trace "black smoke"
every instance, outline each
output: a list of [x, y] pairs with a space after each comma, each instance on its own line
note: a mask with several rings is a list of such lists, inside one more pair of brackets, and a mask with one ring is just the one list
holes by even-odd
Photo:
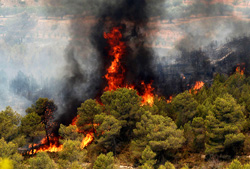
[[59, 119], [59, 123], [64, 123], [69, 124], [76, 115], [77, 109], [84, 100], [91, 98], [95, 98], [101, 95], [106, 84], [106, 82], [103, 78], [106, 72], [106, 68], [110, 66], [112, 58], [109, 58], [107, 48], [109, 46], [103, 36], [104, 32], [110, 32], [113, 27], [122, 27], [121, 31], [123, 35], [122, 41], [126, 42], [126, 53], [121, 61], [123, 66], [126, 70], [126, 82], [129, 84], [134, 84], [139, 91], [139, 92], [143, 92], [140, 88], [141, 81], [145, 81], [145, 83], [150, 83], [155, 77], [152, 67], [154, 56], [153, 49], [145, 47], [145, 42], [147, 42], [146, 34], [148, 30], [147, 24], [149, 21], [148, 9], [150, 8], [145, 0], [135, 0], [109, 1], [98, 1], [92, 2], [90, 1], [89, 6], [92, 6], [92, 11], [85, 12], [88, 14], [94, 15], [93, 24], [90, 20], [89, 23], [83, 21], [87, 19], [84, 17], [77, 18], [72, 20], [70, 29], [72, 39], [67, 47], [65, 57], [68, 64], [66, 69], [67, 73], [64, 79], [64, 85], [61, 91], [62, 107], [59, 111], [60, 115]]
[[[148, 83], [153, 82], [153, 86], [158, 95], [169, 96], [191, 88], [196, 81], [203, 81], [211, 85], [215, 73], [221, 73], [228, 74], [232, 73], [239, 64], [244, 63], [247, 69], [249, 66], [247, 54], [249, 37], [248, 22], [242, 21], [228, 17], [232, 7], [226, 5], [216, 4], [201, 4], [197, 2], [191, 5], [191, 9], [185, 7], [185, 12], [191, 11], [193, 16], [197, 12], [197, 16], [202, 15], [203, 18], [197, 21], [188, 22], [188, 18], [183, 24], [173, 25], [183, 33], [183, 37], [177, 42], [173, 46], [175, 52], [168, 50], [165, 51], [167, 58], [160, 63], [156, 61], [158, 56], [157, 49], [148, 46], [150, 39], [146, 36], [148, 32], [162, 29], [156, 25], [148, 26], [153, 22], [157, 23], [157, 15], [150, 13], [157, 10], [158, 15], [164, 14], [164, 0], [155, 1], [147, 0], [99, 0], [95, 1], [81, 1], [89, 3], [79, 3], [84, 7], [84, 11], [74, 15], [71, 21], [70, 29], [71, 39], [65, 51], [65, 59], [67, 63], [65, 70], [65, 75], [58, 96], [59, 100], [58, 123], [69, 124], [76, 115], [77, 109], [86, 99], [93, 98], [97, 98], [102, 94], [107, 82], [103, 77], [112, 60], [108, 54], [108, 46], [107, 41], [103, 36], [103, 32], [109, 33], [113, 27], [122, 27], [121, 31], [123, 35], [122, 41], [127, 45], [126, 52], [121, 62], [126, 70], [126, 83], [136, 85], [134, 86], [142, 94], [141, 81]], [[205, 10], [200, 11], [196, 8], [197, 4], [203, 6]], [[77, 8], [78, 4], [71, 4], [72, 9]], [[171, 64], [169, 58], [174, 58]]]

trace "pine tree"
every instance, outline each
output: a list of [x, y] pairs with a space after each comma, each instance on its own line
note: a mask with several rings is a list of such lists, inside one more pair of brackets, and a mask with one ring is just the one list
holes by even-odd
[[21, 121], [21, 124], [20, 129], [21, 133], [25, 135], [30, 143], [32, 144], [32, 153], [33, 155], [34, 146], [33, 148], [34, 142], [36, 137], [43, 136], [45, 135], [44, 126], [41, 122], [41, 117], [37, 114], [35, 112], [27, 114]]
[[94, 163], [93, 169], [114, 169], [114, 160], [113, 153], [111, 152], [106, 155], [103, 154], [99, 155]]
[[183, 136], [183, 131], [178, 129], [177, 128], [176, 124], [168, 117], [164, 117], [160, 115], [153, 115], [149, 112], [144, 112], [146, 113], [141, 116], [141, 121], [136, 124], [136, 128], [133, 130], [135, 135], [135, 137], [132, 141], [131, 150], [137, 159], [142, 156], [141, 155], [141, 154], [148, 144], [149, 146], [150, 144], [151, 149], [163, 158], [164, 158], [165, 154], [166, 153], [171, 149], [177, 149], [181, 147], [185, 140]]
[[194, 118], [197, 113], [196, 108], [197, 110], [198, 103], [191, 94], [187, 91], [185, 92], [180, 94], [176, 96], [173, 100], [171, 104], [173, 105], [174, 109], [177, 114], [177, 118], [176, 122], [177, 126], [185, 126], [183, 125]]
[[90, 130], [93, 131], [95, 130], [94, 121], [94, 117], [102, 112], [102, 107], [98, 104], [96, 100], [88, 99], [90, 100], [86, 100], [83, 104], [82, 102], [81, 107], [78, 108], [78, 113], [77, 111], [79, 118], [78, 116], [77, 123], [77, 127], [78, 127], [80, 131], [86, 131]]
[[243, 144], [245, 137], [241, 132], [243, 129], [246, 122], [245, 117], [242, 111], [242, 107], [236, 103], [235, 99], [229, 94], [226, 94], [222, 97], [218, 97], [214, 102], [214, 104], [209, 116], [206, 117], [205, 123], [207, 139], [206, 142], [206, 154], [215, 154], [222, 153], [228, 151], [229, 154], [234, 155], [238, 151], [239, 151]]

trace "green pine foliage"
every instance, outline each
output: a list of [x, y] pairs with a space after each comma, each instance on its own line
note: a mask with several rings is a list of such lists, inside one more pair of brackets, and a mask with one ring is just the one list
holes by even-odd
[[178, 127], [183, 126], [184, 126], [184, 124], [191, 120], [195, 117], [197, 113], [197, 109], [198, 103], [195, 99], [194, 96], [187, 91], [178, 95], [173, 99], [172, 103], [171, 103], [174, 108], [174, 110], [177, 115], [176, 123]]
[[59, 157], [59, 167], [63, 169], [64, 168], [77, 168], [77, 166], [79, 166], [86, 160], [86, 156], [87, 152], [86, 150], [81, 150], [80, 147], [81, 142], [76, 140], [77, 141], [69, 140], [65, 140], [63, 146], [63, 150], [58, 153]]
[[142, 156], [140, 162], [141, 163], [144, 165], [147, 164], [149, 166], [153, 166], [155, 165], [157, 160], [154, 159], [156, 155], [156, 153], [155, 153], [151, 150], [150, 146], [146, 146], [146, 147], [142, 153]]
[[94, 163], [93, 169], [114, 169], [114, 159], [113, 154], [114, 153], [110, 152], [109, 153], [105, 155], [106, 154], [103, 154], [99, 155]]
[[[6, 142], [3, 137], [2, 139], [1, 137], [0, 142], [0, 162], [2, 158], [3, 159], [7, 159], [11, 161], [11, 165], [13, 165], [15, 169], [22, 169], [24, 167], [22, 163], [23, 159], [23, 156], [19, 154], [18, 153], [17, 149], [18, 145], [12, 142]], [[4, 161], [1, 162], [5, 163]], [[6, 164], [1, 164], [4, 165]]]
[[76, 125], [72, 125], [66, 126], [62, 124], [60, 124], [59, 133], [59, 135], [63, 138], [65, 139], [61, 141], [70, 140], [76, 140], [81, 141], [83, 137], [83, 134], [82, 134], [76, 131], [78, 130]]
[[16, 111], [15, 113], [11, 107], [6, 107], [6, 110], [0, 112], [0, 138], [2, 138], [2, 137], [7, 141], [11, 141], [16, 138], [19, 137], [21, 136], [19, 135], [18, 134], [18, 125], [20, 125], [21, 119], [21, 115], [19, 115]]
[[[192, 162], [186, 161], [179, 163], [180, 158], [188, 158], [193, 154], [198, 156], [203, 155], [208, 161], [210, 156], [213, 159], [233, 158], [237, 155], [249, 155], [250, 147], [250, 78], [248, 78], [239, 71], [229, 77], [217, 74], [211, 86], [205, 86], [198, 92], [186, 91], [175, 96], [170, 104], [165, 98], [156, 96], [152, 106], [146, 105], [141, 105], [141, 98], [134, 89], [121, 88], [114, 91], [104, 92], [101, 98], [101, 103], [91, 99], [85, 101], [78, 109], [78, 117], [76, 125], [70, 125], [66, 126], [61, 123], [58, 133], [61, 136], [60, 141], [63, 145], [62, 151], [56, 153], [44, 152], [32, 155], [35, 157], [24, 156], [18, 153], [18, 148], [24, 149], [30, 145], [32, 150], [34, 144], [43, 137], [49, 136], [50, 132], [49, 128], [53, 119], [50, 112], [54, 112], [57, 108], [53, 101], [46, 98], [39, 98], [36, 103], [26, 110], [27, 114], [23, 118], [9, 107], [0, 112], [0, 165], [15, 168], [60, 168], [58, 169], [70, 168], [74, 169], [86, 167], [85, 162], [93, 162], [89, 167], [96, 169], [108, 168], [112, 169], [116, 167], [115, 161], [121, 164], [129, 161], [131, 166], [146, 169], [168, 169], [193, 167]], [[82, 150], [80, 147], [81, 141], [88, 132], [93, 132], [93, 142]], [[231, 164], [225, 167], [229, 169], [246, 169], [250, 168], [249, 164], [242, 164], [237, 160], [233, 160]], [[130, 159], [123, 159], [120, 157], [125, 157]]]
[[207, 136], [206, 147], [205, 153], [210, 154], [214, 154], [221, 153], [225, 151], [230, 151], [231, 154], [235, 154], [243, 145], [245, 138], [244, 134], [242, 133], [246, 120], [242, 110], [243, 109], [230, 94], [226, 94], [222, 97], [217, 97], [211, 110], [210, 115], [206, 117], [205, 124]]
[[38, 152], [36, 156], [29, 159], [28, 161], [30, 166], [29, 169], [54, 169], [55, 167], [55, 165], [53, 161], [46, 152]]
[[142, 156], [142, 153], [148, 144], [154, 152], [157, 152], [157, 155], [164, 156], [168, 153], [168, 150], [173, 149], [177, 149], [181, 147], [185, 140], [184, 136], [183, 135], [183, 131], [177, 128], [176, 124], [172, 121], [172, 119], [168, 117], [164, 117], [160, 115], [153, 115], [149, 112], [147, 111], [141, 116], [141, 121], [136, 124], [136, 128], [134, 130], [135, 139], [132, 140], [131, 147], [131, 151], [133, 152], [134, 158], [138, 158]]
[[86, 100], [85, 102], [80, 105], [82, 106], [78, 108], [78, 113], [79, 117], [77, 121], [77, 126], [81, 131], [94, 130], [94, 121], [95, 115], [97, 115], [101, 113], [102, 111], [102, 107], [98, 104], [96, 100], [88, 99], [90, 100]]

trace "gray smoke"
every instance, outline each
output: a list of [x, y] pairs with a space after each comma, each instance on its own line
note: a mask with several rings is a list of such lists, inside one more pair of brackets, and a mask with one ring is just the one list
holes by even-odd
[[11, 18], [7, 18], [1, 33], [0, 44], [0, 92], [0, 109], [9, 105], [23, 115], [25, 110], [40, 97], [48, 97], [54, 100], [59, 108], [56, 115], [58, 122], [69, 123], [76, 114], [77, 107], [88, 98], [94, 98], [100, 96], [106, 83], [103, 77], [105, 70], [109, 65], [111, 60], [108, 56], [108, 43], [103, 37], [103, 32], [109, 32], [113, 26], [122, 26], [123, 40], [127, 47], [126, 54], [122, 61], [127, 71], [126, 78], [127, 82], [135, 84], [140, 92], [140, 81], [149, 82], [154, 79], [154, 86], [158, 94], [166, 96], [188, 89], [197, 80], [211, 81], [215, 72], [229, 73], [239, 63], [248, 61], [243, 59], [244, 51], [247, 51], [248, 39], [243, 39], [249, 36], [249, 21], [233, 13], [234, 7], [221, 3], [214, 4], [208, 1], [204, 4], [196, 0], [192, 5], [188, 5], [181, 0], [99, 0], [55, 1], [51, 0], [39, 15], [23, 12]]

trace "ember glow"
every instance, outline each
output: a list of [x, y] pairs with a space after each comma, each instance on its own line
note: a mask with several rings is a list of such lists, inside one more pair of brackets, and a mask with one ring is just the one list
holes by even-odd
[[170, 96], [168, 100], [167, 99], [167, 103], [171, 103], [173, 98], [173, 96]]
[[245, 68], [241, 69], [241, 67], [239, 65], [236, 69], [236, 72], [242, 74], [240, 75], [244, 75], [244, 72]]

